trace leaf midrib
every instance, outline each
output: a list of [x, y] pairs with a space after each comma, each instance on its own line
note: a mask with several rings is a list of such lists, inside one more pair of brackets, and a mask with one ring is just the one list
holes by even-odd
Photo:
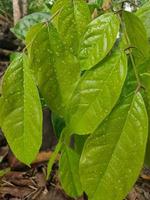
[[131, 112], [135, 98], [136, 98], [136, 94], [135, 96], [134, 94], [133, 99], [129, 108], [126, 119], [125, 118], [125, 122], [120, 134], [120, 135], [116, 144], [113, 149], [112, 153], [107, 166], [104, 174], [101, 179], [101, 180], [98, 184], [95, 190], [96, 191], [92, 193], [94, 193], [94, 197], [93, 195], [92, 198], [93, 200], [95, 196], [96, 195], [98, 190], [100, 187], [102, 181], [105, 176], [106, 172], [107, 174], [107, 170], [108, 170], [111, 163], [111, 162], [113, 155], [115, 152], [119, 144], [120, 140], [121, 136], [122, 138], [122, 132], [123, 134], [125, 127], [126, 129], [126, 123], [127, 125], [128, 118]]
[[[89, 107], [88, 105], [88, 109], [86, 109], [82, 115], [82, 118], [79, 119], [81, 120], [77, 123], [79, 124], [82, 119], [83, 119], [86, 113], [86, 111], [87, 113], [89, 109], [90, 111], [90, 109], [93, 105], [97, 99], [99, 99], [100, 92], [101, 94], [104, 90], [103, 86], [101, 91], [99, 91], [94, 100], [90, 105]], [[119, 61], [120, 63], [119, 59], [116, 63], [116, 64], [112, 69], [109, 75], [110, 76], [107, 76], [105, 80], [104, 79], [103, 84], [106, 83], [111, 76], [114, 71], [115, 71], [117, 65], [117, 67], [118, 67], [117, 63], [118, 64]], [[74, 114], [72, 118], [75, 116], [76, 116], [77, 113], [79, 109], [78, 108], [75, 114]]]

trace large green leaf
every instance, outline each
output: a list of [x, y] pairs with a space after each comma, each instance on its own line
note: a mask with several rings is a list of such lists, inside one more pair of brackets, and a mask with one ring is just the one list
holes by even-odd
[[15, 27], [10, 30], [20, 39], [23, 39], [24, 40], [29, 29], [34, 25], [40, 22], [45, 22], [50, 20], [50, 14], [45, 12], [37, 12], [26, 16], [20, 20], [19, 21], [15, 26]]
[[141, 63], [146, 59], [147, 59], [149, 55], [149, 45], [147, 36], [146, 31], [144, 26], [140, 20], [135, 14], [125, 11], [123, 13], [123, 17], [126, 29], [127, 37], [129, 37], [125, 39], [127, 40], [129, 46], [133, 47], [132, 49], [132, 53], [134, 57], [136, 65], [137, 64]]
[[105, 59], [104, 63], [99, 64], [94, 68], [86, 72], [85, 72], [75, 90], [68, 107], [68, 111], [69, 115], [68, 120], [69, 120], [68, 124], [72, 133], [83, 134], [88, 134], [92, 133], [97, 127], [111, 111], [117, 101], [119, 97], [126, 77], [127, 69], [127, 62], [126, 55], [122, 52], [116, 52], [112, 54], [112, 55]]
[[[64, 108], [68, 101], [71, 95], [76, 83], [80, 76], [80, 70], [78, 62], [76, 58], [71, 54], [66, 49], [63, 45], [56, 30], [52, 24], [38, 24], [31, 29], [27, 36], [27, 42], [30, 59], [31, 66], [36, 76], [37, 83], [41, 93], [45, 100], [47, 104], [48, 104], [52, 111], [62, 116], [64, 112]], [[32, 42], [31, 45], [28, 45]]]
[[148, 2], [141, 7], [136, 13], [136, 15], [140, 18], [144, 25], [147, 32], [148, 38], [150, 38], [150, 1]]
[[91, 16], [90, 11], [86, 2], [84, 1], [86, 0], [68, 0], [63, 6], [58, 18], [58, 30], [64, 43], [71, 51], [72, 52], [76, 54], [78, 53], [78, 49], [80, 40], [82, 38], [83, 34], [84, 33], [88, 23], [91, 21]]
[[87, 140], [81, 157], [80, 164], [80, 176], [84, 191], [88, 194], [89, 200], [121, 200], [125, 197], [132, 187], [138, 176], [140, 172], [143, 162], [144, 158], [148, 132], [148, 120], [145, 106], [141, 95], [138, 93], [133, 96], [131, 96], [116, 107], [107, 120], [105, 120], [91, 136]]
[[4, 76], [2, 88], [2, 100], [1, 102], [2, 110], [0, 114], [1, 120], [1, 126], [5, 136], [11, 149], [17, 158], [24, 163], [29, 165], [35, 158], [38, 152], [41, 145], [42, 139], [42, 112], [39, 95], [34, 81], [30, 72], [27, 59], [25, 55], [16, 58], [9, 67]]
[[[150, 123], [150, 73], [146, 72], [146, 73], [141, 74], [140, 78], [141, 78], [142, 83], [145, 89], [144, 88], [144, 93], [143, 95], [145, 102], [147, 110], [147, 111], [149, 118], [149, 125]], [[145, 164], [149, 166], [150, 166], [150, 129], [149, 131], [149, 135], [148, 139], [147, 148], [145, 160]]]
[[99, 62], [106, 56], [113, 46], [116, 40], [117, 35], [119, 31], [119, 21], [115, 14], [111, 13], [107, 13], [100, 16], [94, 20], [88, 25], [84, 36], [81, 42], [79, 55], [81, 68], [82, 70], [86, 70], [91, 68]]
[[59, 173], [62, 186], [65, 191], [69, 196], [73, 197], [77, 197], [81, 196], [83, 192], [82, 187], [80, 182], [79, 171], [79, 160], [80, 158], [78, 154], [70, 148], [66, 147], [65, 147], [62, 154], [60, 161], [59, 168]]

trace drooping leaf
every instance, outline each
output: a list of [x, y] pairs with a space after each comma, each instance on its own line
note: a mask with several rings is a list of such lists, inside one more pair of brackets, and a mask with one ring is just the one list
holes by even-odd
[[80, 71], [78, 62], [75, 56], [69, 53], [63, 45], [56, 30], [52, 24], [39, 24], [33, 27], [30, 31], [27, 37], [27, 44], [29, 44], [33, 37], [34, 32], [35, 36], [32, 42], [32, 45], [29, 45], [28, 52], [29, 52], [31, 67], [34, 72], [36, 76], [37, 83], [40, 91], [46, 102], [53, 112], [62, 116], [64, 112], [64, 108], [67, 103], [80, 76]]
[[42, 112], [39, 95], [34, 81], [29, 68], [27, 59], [25, 55], [16, 58], [9, 67], [4, 76], [2, 87], [2, 99], [1, 104], [2, 110], [0, 114], [1, 120], [1, 127], [11, 149], [17, 158], [24, 163], [29, 165], [35, 158], [38, 152], [41, 145], [42, 139]]
[[74, 92], [69, 104], [68, 109], [69, 116], [67, 120], [68, 120], [68, 125], [72, 133], [83, 134], [88, 134], [92, 133], [97, 127], [111, 111], [117, 101], [119, 97], [126, 77], [127, 69], [127, 64], [126, 55], [122, 52], [116, 52], [112, 54], [112, 55], [105, 59], [104, 63], [99, 64], [94, 68], [86, 72], [82, 77]]
[[[149, 119], [149, 124], [150, 122], [150, 73], [148, 72], [141, 74], [140, 78], [141, 78], [142, 83], [145, 89], [144, 88], [144, 93], [143, 95], [146, 106]], [[149, 135], [147, 145], [147, 149], [145, 159], [145, 164], [148, 166], [150, 166], [150, 129], [149, 131]]]
[[24, 40], [29, 29], [34, 25], [40, 22], [45, 22], [50, 20], [50, 14], [45, 12], [37, 12], [26, 16], [20, 20], [19, 21], [15, 26], [15, 27], [10, 30], [20, 39]]
[[58, 18], [58, 30], [61, 36], [61, 38], [65, 45], [66, 46], [70, 49], [70, 51], [76, 55], [78, 52], [79, 43], [81, 38], [82, 38], [87, 26], [91, 20], [91, 16], [90, 11], [87, 4], [84, 0], [67, 0], [69, 1], [65, 1], [65, 3], [63, 6]]
[[126, 38], [128, 41], [128, 45], [132, 47], [132, 54], [133, 54], [136, 65], [140, 64], [141, 63], [147, 59], [149, 55], [149, 45], [147, 36], [146, 31], [144, 26], [140, 20], [135, 14], [125, 11], [123, 13], [123, 17], [127, 34], [128, 38]]
[[86, 70], [91, 68], [99, 62], [106, 56], [113, 46], [116, 40], [118, 32], [119, 32], [119, 21], [115, 14], [111, 13], [107, 13], [100, 16], [94, 20], [88, 25], [85, 33], [83, 38], [81, 42], [79, 55], [81, 68], [82, 70]]
[[59, 173], [62, 186], [65, 191], [69, 196], [74, 197], [79, 197], [81, 196], [83, 192], [80, 180], [79, 173], [79, 160], [80, 158], [78, 154], [70, 148], [65, 146], [60, 160], [59, 167]]
[[144, 25], [147, 33], [148, 38], [150, 38], [150, 1], [148, 2], [141, 7], [136, 13], [136, 15], [140, 18]]
[[133, 96], [131, 96], [116, 107], [108, 118], [98, 128], [87, 140], [81, 157], [80, 164], [80, 176], [84, 191], [88, 194], [89, 200], [121, 200], [125, 198], [125, 197], [132, 187], [138, 176], [140, 172], [144, 159], [146, 145], [148, 132], [148, 120], [145, 105], [141, 95], [138, 93]]

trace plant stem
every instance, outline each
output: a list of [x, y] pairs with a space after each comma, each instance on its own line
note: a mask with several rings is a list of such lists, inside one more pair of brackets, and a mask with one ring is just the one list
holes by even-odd
[[49, 161], [47, 171], [47, 179], [48, 179], [52, 169], [54, 163], [58, 154], [62, 149], [64, 144], [69, 145], [70, 141], [70, 129], [67, 127], [65, 127], [62, 131], [62, 132], [57, 145], [56, 146], [54, 151]]
[[[132, 64], [136, 79], [138, 84], [137, 88], [139, 89], [141, 86], [140, 78], [139, 77], [138, 70], [137, 70], [135, 62], [131, 51], [130, 48], [128, 48], [129, 50], [129, 56]], [[124, 27], [124, 33], [127, 45], [128, 45], [128, 47], [132, 46], [131, 45], [128, 35], [126, 29], [125, 25]], [[124, 23], [122, 20], [122, 16], [121, 18], [121, 22]]]

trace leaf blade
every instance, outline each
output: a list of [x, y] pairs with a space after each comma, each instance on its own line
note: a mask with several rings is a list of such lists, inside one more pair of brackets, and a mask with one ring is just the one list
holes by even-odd
[[[30, 56], [30, 60], [33, 72], [36, 74], [36, 81], [41, 93], [44, 98], [46, 102], [53, 112], [57, 113], [59, 116], [63, 116], [65, 111], [65, 106], [67, 103], [80, 76], [80, 71], [78, 61], [76, 57], [66, 50], [60, 39], [59, 35], [57, 31], [52, 24], [43, 25], [39, 24], [30, 31], [27, 37], [27, 44], [29, 44], [31, 37], [32, 39], [32, 34], [39, 30], [34, 39], [31, 46], [28, 49], [29, 54]], [[38, 27], [42, 27], [41, 29]], [[40, 45], [40, 50], [39, 48]]]
[[70, 105], [68, 107], [69, 114], [68, 119], [68, 125], [73, 133], [80, 134], [88, 134], [92, 133], [103, 120], [110, 112], [118, 99], [120, 94], [126, 77], [127, 69], [127, 64], [126, 55], [123, 53], [115, 52], [102, 63], [95, 68], [92, 69], [84, 74], [81, 79], [75, 90], [73, 95], [70, 101]]
[[50, 14], [45, 12], [36, 12], [31, 14], [27, 16], [26, 16], [20, 20], [19, 21], [15, 26], [15, 27], [10, 30], [19, 38], [19, 39], [24, 40], [29, 29], [34, 25], [41, 22], [45, 22], [50, 20]]
[[140, 18], [144, 25], [147, 32], [148, 38], [150, 38], [150, 23], [149, 25], [150, 17], [150, 2], [148, 2], [145, 4], [140, 8], [139, 9], [136, 13], [136, 15]]
[[58, 17], [58, 32], [60, 33], [62, 41], [64, 42], [65, 46], [67, 46], [70, 50], [70, 51], [76, 55], [77, 55], [80, 41], [86, 29], [86, 27], [89, 23], [91, 20], [91, 16], [90, 11], [87, 4], [84, 0], [67, 0], [69, 1], [65, 1], [65, 2], [60, 13]]
[[17, 158], [24, 163], [28, 165], [34, 160], [38, 152], [41, 145], [42, 139], [42, 110], [39, 95], [33, 78], [30, 73], [27, 59], [25, 55], [23, 55], [14, 60], [14, 61], [9, 67], [4, 76], [2, 88], [2, 96], [3, 100], [2, 103], [3, 109], [1, 115], [2, 120], [1, 121], [1, 126], [5, 136], [12, 150]]
[[[114, 110], [110, 116], [88, 139], [86, 143], [81, 157], [80, 164], [80, 172], [81, 180], [84, 190], [89, 194], [89, 200], [96, 200], [100, 199], [105, 200], [113, 200], [114, 198], [117, 200], [123, 199], [127, 194], [133, 185], [137, 178], [141, 169], [143, 163], [147, 139], [148, 125], [148, 120], [146, 110], [142, 96], [138, 93], [126, 100]], [[135, 145], [136, 147], [136, 153], [135, 150]]]
[[82, 41], [81, 42], [79, 55], [81, 68], [83, 70], [87, 70], [91, 68], [97, 64], [99, 62], [106, 56], [113, 46], [116, 40], [118, 32], [119, 32], [119, 26], [120, 24], [118, 19], [115, 14], [109, 13], [105, 13], [107, 14], [102, 15], [91, 22], [88, 26]]
[[[82, 188], [80, 181], [79, 174], [79, 155], [70, 148], [65, 146], [60, 160], [59, 168], [59, 174], [61, 181], [62, 186], [65, 191], [66, 191], [69, 196], [74, 197], [80, 197], [82, 194], [83, 193]], [[67, 171], [65, 170], [68, 169]]]

